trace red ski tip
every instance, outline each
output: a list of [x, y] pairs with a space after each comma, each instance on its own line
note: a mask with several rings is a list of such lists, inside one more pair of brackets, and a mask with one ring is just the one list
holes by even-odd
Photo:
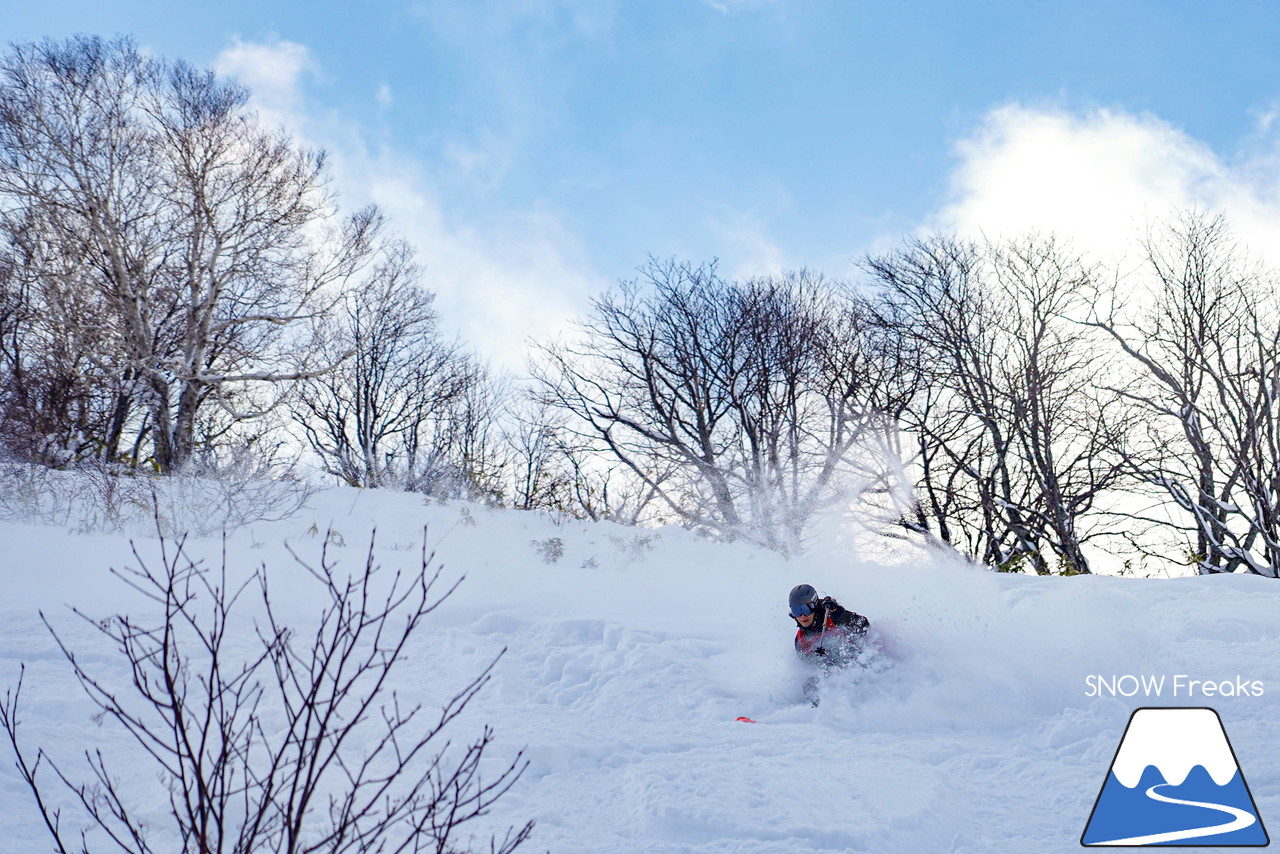
[[739, 722], [753, 723], [757, 723], [759, 722], [745, 716], [740, 716], [735, 719]]

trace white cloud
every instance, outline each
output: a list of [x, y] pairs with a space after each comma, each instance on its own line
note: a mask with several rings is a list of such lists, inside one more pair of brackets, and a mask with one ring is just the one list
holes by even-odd
[[299, 113], [302, 99], [301, 86], [304, 74], [316, 74], [317, 68], [307, 47], [295, 42], [276, 40], [260, 43], [242, 41], [239, 36], [234, 36], [231, 45], [214, 58], [213, 69], [218, 75], [233, 77], [250, 88], [252, 95], [252, 104], [262, 117], [269, 121], [287, 123]]
[[[929, 227], [971, 235], [1004, 235], [1036, 230], [1057, 232], [1073, 238], [1079, 247], [1112, 259], [1128, 251], [1147, 227], [1181, 207], [1226, 212], [1238, 235], [1257, 252], [1280, 252], [1280, 186], [1273, 168], [1275, 144], [1257, 140], [1256, 151], [1238, 162], [1228, 162], [1204, 143], [1159, 118], [1105, 109], [1082, 114], [1012, 105], [990, 111], [980, 129], [957, 145], [959, 163], [951, 176], [951, 198], [928, 222]], [[1258, 133], [1268, 137], [1267, 114], [1258, 118]]]
[[516, 156], [514, 141], [509, 137], [488, 128], [467, 133], [466, 138], [450, 138], [442, 143], [440, 153], [443, 168], [456, 178], [469, 182], [475, 189], [487, 192], [496, 191], [511, 172]]
[[611, 39], [617, 23], [618, 0], [528, 0], [514, 4], [506, 0], [422, 0], [408, 6], [411, 12], [426, 21], [441, 34], [452, 38], [465, 37], [471, 42], [480, 39], [489, 47], [511, 47], [518, 43], [526, 49], [532, 47], [539, 53], [560, 44], [567, 31], [576, 38]]
[[[304, 75], [321, 73], [305, 46], [290, 42], [251, 43], [236, 39], [214, 62], [216, 73], [233, 75], [254, 89], [253, 105], [267, 122], [283, 124], [305, 145], [326, 149], [339, 196], [347, 210], [372, 202], [388, 213], [391, 227], [415, 244], [426, 271], [425, 284], [435, 292], [444, 328], [458, 330], [480, 355], [514, 371], [522, 368], [526, 338], [546, 339], [556, 334], [586, 308], [588, 297], [606, 285], [592, 271], [575, 238], [566, 232], [554, 214], [544, 211], [489, 212], [483, 219], [468, 222], [451, 213], [432, 177], [433, 169], [408, 153], [388, 147], [375, 150], [359, 124], [310, 106], [302, 94]], [[475, 175], [461, 175], [474, 183], [491, 181], [493, 165], [483, 154], [449, 142], [445, 147], [451, 167], [466, 165]], [[390, 87], [385, 84], [376, 97], [381, 104], [391, 101]]]
[[491, 188], [505, 180], [518, 156], [529, 147], [557, 145], [560, 126], [570, 108], [566, 96], [574, 87], [574, 64], [564, 60], [584, 50], [606, 50], [615, 37], [618, 0], [525, 0], [516, 4], [506, 0], [421, 0], [408, 8], [432, 34], [433, 49], [446, 52], [462, 74], [449, 97], [467, 105], [466, 121], [453, 130], [454, 138], [445, 141], [445, 157], [456, 158], [471, 180], [481, 182], [481, 188]]
[[781, 273], [788, 267], [784, 251], [769, 235], [766, 227], [751, 213], [737, 212], [722, 216], [709, 222], [709, 228], [719, 238], [719, 242], [727, 251], [727, 255], [732, 261], [732, 266], [721, 270], [722, 274], [731, 279], [741, 279]]
[[375, 93], [375, 99], [379, 106], [383, 108], [390, 107], [394, 100], [391, 88], [386, 82], [382, 82]]
[[563, 330], [572, 318], [585, 310], [588, 297], [602, 288], [572, 236], [566, 233], [555, 215], [535, 210], [495, 216], [482, 223], [464, 223], [450, 217], [435, 193], [424, 167], [395, 152], [353, 155], [349, 151], [335, 157], [335, 174], [341, 187], [362, 187], [368, 199], [380, 205], [389, 215], [392, 227], [413, 242], [425, 267], [425, 284], [437, 293], [437, 302], [445, 326], [458, 329], [481, 354], [512, 370], [522, 369], [526, 338], [545, 340]]
[[742, 10], [747, 10], [777, 4], [782, 0], [701, 0], [707, 5], [721, 13], [729, 13]]

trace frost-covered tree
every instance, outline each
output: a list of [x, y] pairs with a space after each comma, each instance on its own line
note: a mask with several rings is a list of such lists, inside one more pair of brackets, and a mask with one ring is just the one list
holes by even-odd
[[0, 251], [16, 270], [34, 316], [58, 325], [56, 337], [34, 330], [22, 369], [48, 369], [59, 345], [72, 348], [68, 358], [88, 364], [95, 383], [95, 447], [113, 459], [126, 432], [148, 441], [154, 466], [162, 472], [180, 467], [194, 452], [201, 409], [215, 403], [232, 410], [247, 401], [240, 389], [267, 386], [322, 372], [338, 354], [321, 354], [310, 331], [329, 290], [365, 264], [381, 218], [371, 209], [342, 219], [327, 188], [324, 155], [300, 147], [286, 133], [265, 128], [247, 108], [247, 89], [184, 63], [146, 55], [129, 39], [76, 38], [13, 46], [0, 60]]

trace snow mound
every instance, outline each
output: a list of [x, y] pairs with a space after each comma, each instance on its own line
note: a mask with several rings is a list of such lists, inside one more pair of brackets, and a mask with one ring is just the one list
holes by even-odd
[[[714, 545], [676, 528], [648, 531], [461, 504], [425, 503], [420, 496], [342, 488], [322, 491], [291, 518], [232, 531], [224, 544], [231, 564], [250, 570], [263, 564], [287, 586], [294, 564], [285, 546], [314, 559], [328, 536], [331, 556], [359, 565], [376, 528], [376, 556], [385, 566], [416, 567], [423, 540], [462, 586], [433, 616], [397, 688], [413, 699], [437, 703], [503, 651], [493, 681], [459, 723], [461, 739], [487, 722], [497, 731], [495, 767], [524, 747], [530, 769], [488, 819], [495, 828], [536, 818], [530, 852], [919, 852], [1074, 851], [1132, 709], [1149, 705], [1207, 705], [1187, 698], [1089, 696], [1086, 676], [1187, 673], [1198, 679], [1268, 679], [1275, 671], [1280, 585], [1250, 576], [1153, 580], [1000, 576], [935, 558], [891, 565], [866, 560], [836, 542], [791, 561], [744, 545]], [[0, 677], [11, 683], [27, 662], [26, 733], [71, 758], [88, 746], [120, 746], [119, 734], [95, 722], [36, 613], [41, 608], [77, 648], [105, 669], [119, 668], [61, 606], [71, 602], [94, 615], [143, 606], [106, 571], [136, 562], [123, 536], [0, 523], [8, 595], [0, 609]], [[832, 675], [817, 709], [805, 702], [800, 688], [808, 673], [794, 656], [785, 595], [804, 581], [870, 618], [884, 648], [863, 667]], [[1275, 689], [1261, 696], [1214, 698], [1264, 817], [1280, 808], [1280, 751], [1272, 736]], [[0, 836], [12, 851], [42, 851], [48, 843], [10, 762], [0, 766]], [[190, 541], [187, 548], [212, 562], [220, 559], [223, 541], [212, 537]], [[313, 605], [301, 592], [287, 606], [302, 615]], [[156, 541], [139, 539], [140, 554], [155, 553]]]

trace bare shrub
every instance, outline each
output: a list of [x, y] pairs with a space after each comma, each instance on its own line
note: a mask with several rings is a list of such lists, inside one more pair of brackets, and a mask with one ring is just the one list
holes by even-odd
[[188, 534], [202, 536], [235, 529], [250, 523], [276, 521], [290, 517], [304, 506], [315, 491], [312, 485], [294, 476], [290, 470], [276, 471], [246, 448], [228, 454], [199, 456], [167, 478], [145, 478], [148, 503], [159, 520], [161, 533], [170, 536]]
[[57, 470], [38, 464], [10, 460], [0, 463], [0, 520], [65, 527], [80, 533], [117, 530], [132, 522], [146, 517], [151, 511], [152, 505], [134, 473], [122, 466], [86, 461], [72, 471]]
[[0, 519], [70, 528], [78, 533], [128, 531], [143, 535], [158, 530], [164, 536], [187, 534], [205, 536], [255, 523], [288, 518], [302, 508], [314, 493], [314, 486], [293, 476], [290, 470], [275, 468], [249, 449], [243, 448], [218, 455], [208, 454], [197, 457], [168, 477], [143, 474], [125, 465], [86, 460], [73, 469], [61, 471], [34, 464], [13, 461], [0, 463]]
[[[461, 851], [458, 830], [487, 812], [516, 782], [526, 766], [520, 753], [496, 775], [479, 773], [494, 738], [489, 727], [467, 744], [450, 746], [451, 726], [490, 680], [494, 661], [431, 714], [422, 704], [406, 704], [390, 682], [421, 633], [425, 619], [458, 585], [439, 591], [440, 568], [431, 569], [424, 539], [421, 568], [386, 576], [375, 563], [372, 542], [363, 569], [344, 574], [323, 551], [318, 568], [296, 558], [322, 592], [323, 607], [312, 626], [283, 623], [264, 568], [238, 583], [225, 562], [215, 570], [189, 559], [181, 542], [160, 541], [161, 565], [113, 572], [161, 612], [152, 618], [118, 614], [101, 619], [75, 610], [111, 647], [129, 675], [122, 682], [97, 669], [101, 656], [77, 654], [49, 622], [44, 620], [101, 719], [125, 732], [133, 750], [127, 761], [155, 769], [167, 793], [164, 828], [144, 819], [155, 815], [155, 794], [122, 782], [116, 757], [109, 760], [101, 750], [85, 750], [86, 779], [20, 739], [21, 679], [0, 705], [0, 721], [35, 804], [59, 854], [119, 849], [136, 854], [176, 850], [209, 854]], [[489, 840], [488, 850], [508, 854], [528, 839], [533, 822]], [[77, 834], [56, 804], [63, 786], [88, 820], [89, 828]], [[257, 639], [244, 654], [235, 643], [237, 629]], [[255, 610], [249, 631], [245, 611]]]
[[544, 540], [534, 540], [529, 543], [544, 563], [549, 565], [557, 563], [564, 556], [564, 541], [558, 537], [551, 537]]

